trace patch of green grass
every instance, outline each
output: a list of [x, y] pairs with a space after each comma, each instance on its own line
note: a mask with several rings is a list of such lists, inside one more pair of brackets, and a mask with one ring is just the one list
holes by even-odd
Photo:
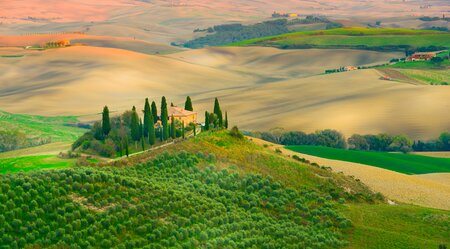
[[450, 33], [444, 32], [425, 30], [391, 29], [389, 28], [340, 28], [327, 30], [295, 32], [274, 36], [248, 40], [230, 44], [227, 46], [244, 46], [255, 45], [276, 46], [280, 47], [293, 48], [307, 45], [315, 47], [324, 48], [330, 47], [369, 48], [392, 46], [412, 46], [416, 47], [435, 46], [450, 47]]
[[430, 69], [430, 70], [408, 69], [398, 69], [398, 71], [407, 76], [410, 78], [414, 79], [427, 84], [439, 85], [440, 84], [450, 84], [450, 70], [446, 69], [447, 70], [434, 70]]
[[440, 244], [450, 245], [450, 212], [408, 205], [364, 204], [349, 204], [343, 210], [345, 216], [352, 221], [354, 227], [348, 235], [351, 244], [350, 248], [382, 249], [387, 248], [402, 248], [407, 249], [418, 248], [438, 248]]
[[87, 130], [79, 128], [66, 125], [68, 124], [78, 123], [77, 116], [61, 116], [51, 117], [32, 115], [18, 114], [14, 114], [2, 111], [0, 111], [0, 130], [18, 130], [26, 134], [31, 138], [37, 137], [38, 138], [50, 138], [52, 142], [71, 142], [75, 140]]
[[421, 174], [443, 172], [450, 172], [450, 158], [439, 158], [416, 155], [395, 153], [379, 152], [359, 151], [339, 149], [316, 146], [288, 146], [285, 148], [298, 152], [319, 157], [331, 159], [351, 162], [364, 164], [378, 167], [406, 174]]
[[0, 159], [0, 174], [11, 173], [24, 172], [36, 170], [47, 169], [61, 168], [73, 166], [76, 160], [72, 159], [61, 159], [53, 155], [41, 155], [37, 156], [28, 156], [12, 158], [4, 158]]
[[24, 55], [0, 55], [0, 58], [19, 58], [24, 57]]

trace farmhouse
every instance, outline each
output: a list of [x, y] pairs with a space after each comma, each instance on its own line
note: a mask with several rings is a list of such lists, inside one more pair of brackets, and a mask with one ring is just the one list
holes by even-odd
[[430, 60], [435, 57], [437, 56], [436, 52], [417, 52], [415, 53], [406, 59], [408, 61], [426, 61]]
[[185, 127], [191, 123], [197, 124], [197, 112], [189, 111], [182, 108], [180, 107], [174, 106], [172, 107], [168, 107], [168, 115], [170, 119], [173, 116], [175, 120], [177, 120], [180, 122], [184, 122]]

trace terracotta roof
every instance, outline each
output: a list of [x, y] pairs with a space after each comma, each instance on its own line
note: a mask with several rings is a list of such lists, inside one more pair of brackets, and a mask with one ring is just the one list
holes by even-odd
[[190, 116], [198, 113], [190, 111], [184, 109], [180, 107], [176, 107], [176, 106], [174, 107], [168, 107], [168, 114], [169, 118], [173, 115], [175, 117], [181, 117]]

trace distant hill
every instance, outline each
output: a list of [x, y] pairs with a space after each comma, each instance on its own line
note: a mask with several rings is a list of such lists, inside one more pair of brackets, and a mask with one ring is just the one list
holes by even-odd
[[414, 30], [402, 29], [380, 28], [339, 28], [329, 30], [309, 31], [297, 32], [268, 37], [253, 39], [229, 44], [229, 46], [270, 46], [287, 49], [304, 48], [339, 48], [364, 49], [382, 51], [390, 51], [394, 50], [399, 51], [412, 50], [419, 47], [428, 47], [433, 46], [439, 49], [450, 48], [450, 33], [431, 30]]

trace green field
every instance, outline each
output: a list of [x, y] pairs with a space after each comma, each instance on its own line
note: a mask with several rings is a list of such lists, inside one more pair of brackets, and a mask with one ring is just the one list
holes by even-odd
[[393, 47], [400, 49], [398, 46], [421, 47], [431, 46], [450, 47], [450, 33], [446, 32], [423, 30], [391, 29], [387, 28], [341, 28], [337, 29], [314, 31], [308, 31], [289, 33], [276, 36], [253, 39], [226, 45], [229, 46], [244, 46], [255, 45], [272, 46], [286, 48], [300, 48], [304, 47], [331, 48], [364, 48], [371, 49]]
[[410, 78], [414, 79], [426, 84], [439, 85], [446, 85], [450, 84], [450, 71], [449, 69], [445, 70], [440, 70], [432, 69], [428, 70], [412, 69], [398, 69], [396, 70], [407, 76]]
[[343, 208], [344, 215], [353, 222], [354, 228], [349, 234], [351, 244], [351, 248], [379, 249], [390, 248], [399, 248], [410, 249], [415, 248], [419, 249], [424, 248], [438, 249], [440, 244], [445, 244], [449, 247], [450, 219], [450, 215], [448, 211], [443, 211], [427, 208], [405, 205], [397, 205], [393, 206], [384, 204], [351, 204]]
[[11, 173], [24, 172], [45, 169], [51, 169], [69, 167], [74, 165], [75, 161], [74, 159], [61, 159], [53, 155], [40, 155], [38, 156], [29, 156], [10, 158], [0, 158], [0, 174]]
[[52, 142], [73, 142], [87, 130], [75, 127], [67, 126], [67, 124], [79, 123], [77, 117], [73, 116], [63, 116], [51, 117], [20, 114], [14, 114], [2, 111], [0, 111], [0, 130], [17, 130], [26, 134], [30, 138], [50, 138]]
[[439, 158], [416, 155], [395, 153], [361, 151], [347, 150], [316, 146], [288, 146], [285, 148], [301, 153], [316, 156], [324, 158], [345, 161], [369, 165], [378, 167], [406, 174], [422, 174], [444, 172], [450, 172], [450, 158]]

